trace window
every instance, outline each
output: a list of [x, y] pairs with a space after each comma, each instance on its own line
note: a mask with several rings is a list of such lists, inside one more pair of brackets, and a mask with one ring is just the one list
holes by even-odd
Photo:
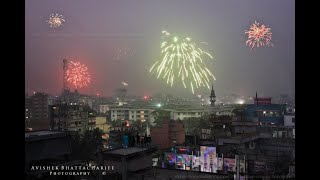
[[292, 123], [295, 123], [295, 118], [292, 118]]
[[177, 114], [180, 115], [180, 113]]

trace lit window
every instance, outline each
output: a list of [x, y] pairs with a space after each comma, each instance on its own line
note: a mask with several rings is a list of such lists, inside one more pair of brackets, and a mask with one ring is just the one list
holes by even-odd
[[28, 109], [25, 110], [28, 111]]

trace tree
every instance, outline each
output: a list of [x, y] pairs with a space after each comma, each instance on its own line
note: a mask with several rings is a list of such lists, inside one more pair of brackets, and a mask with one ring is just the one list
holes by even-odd
[[77, 132], [72, 135], [71, 141], [73, 158], [77, 159], [86, 160], [94, 159], [95, 158], [95, 154], [101, 147], [102, 149], [102, 140], [103, 142], [102, 136], [103, 132], [99, 129], [96, 129], [92, 130], [88, 130], [86, 131], [81, 135]]
[[156, 125], [157, 126], [161, 125], [164, 119], [170, 119], [170, 112], [162, 109], [160, 109], [153, 111], [151, 114], [152, 118], [153, 116], [155, 120], [154, 122]]
[[133, 122], [131, 126], [132, 128], [138, 132], [141, 132], [143, 128], [143, 123], [139, 120], [137, 120]]
[[198, 133], [198, 128], [200, 125], [200, 118], [190, 118], [186, 119], [183, 121], [186, 134], [191, 135], [197, 135]]
[[243, 105], [241, 105], [239, 106], [234, 109], [233, 110], [232, 112], [236, 117], [240, 117], [242, 121], [242, 119], [244, 114], [245, 108], [245, 106]]
[[120, 119], [116, 119], [118, 120], [111, 121], [111, 126], [113, 127], [117, 126], [121, 126], [122, 125], [122, 121]]

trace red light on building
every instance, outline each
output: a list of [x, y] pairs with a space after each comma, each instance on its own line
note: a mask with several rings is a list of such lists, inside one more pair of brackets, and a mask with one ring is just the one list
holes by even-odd
[[259, 97], [261, 98], [254, 98], [254, 103], [258, 105], [270, 105], [271, 103], [271, 98], [268, 97], [266, 98]]
[[148, 97], [146, 96], [144, 96], [145, 101]]

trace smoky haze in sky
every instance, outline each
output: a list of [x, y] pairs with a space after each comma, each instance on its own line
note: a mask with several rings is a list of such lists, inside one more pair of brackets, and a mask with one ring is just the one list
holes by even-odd
[[[254, 95], [256, 91], [267, 96], [274, 96], [285, 93], [295, 94], [295, 5], [293, 0], [163, 0], [159, 1], [153, 0], [61, 0], [26, 0], [25, 15], [25, 89], [29, 94], [35, 91], [44, 91], [54, 95], [60, 94], [62, 87], [62, 60], [65, 58], [69, 60], [76, 60], [86, 64], [92, 77], [92, 84], [85, 88], [79, 89], [80, 93], [93, 94], [98, 92], [105, 96], [111, 96], [116, 88], [120, 88], [122, 80], [128, 83], [129, 94], [144, 95], [152, 95], [159, 92], [170, 93], [176, 95], [190, 95], [191, 91], [176, 83], [172, 88], [149, 73], [149, 69], [160, 54], [161, 33], [163, 29], [180, 34], [186, 34], [197, 41], [204, 41], [208, 43], [208, 48], [214, 59], [207, 62], [208, 67], [218, 80], [212, 82], [218, 96], [224, 94], [235, 93], [243, 95]], [[244, 33], [255, 20], [267, 25], [271, 28], [274, 47], [264, 47], [251, 50], [245, 44], [247, 37]], [[54, 30], [46, 23], [52, 13], [62, 14], [66, 21], [62, 26]], [[119, 48], [132, 50], [126, 55], [115, 58]], [[208, 88], [197, 89], [195, 93], [210, 93]]]

